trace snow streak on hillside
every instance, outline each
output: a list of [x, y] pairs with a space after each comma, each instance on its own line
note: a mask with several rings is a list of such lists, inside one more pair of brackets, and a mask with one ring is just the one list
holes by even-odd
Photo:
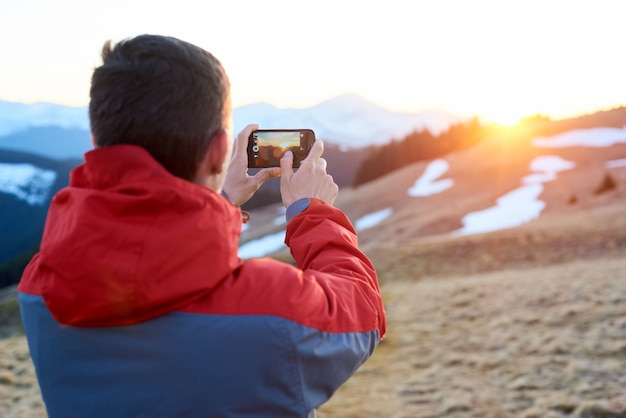
[[285, 237], [285, 230], [280, 231], [280, 232], [268, 235], [256, 240], [244, 244], [239, 247], [238, 254], [240, 258], [245, 259], [264, 256], [280, 250], [286, 247], [284, 243]]
[[0, 193], [4, 193], [11, 194], [31, 205], [43, 205], [48, 197], [51, 189], [56, 179], [57, 175], [55, 171], [41, 169], [31, 164], [14, 164], [0, 163]]
[[545, 202], [538, 199], [543, 191], [543, 183], [554, 180], [560, 171], [574, 169], [575, 163], [567, 161], [558, 156], [538, 156], [530, 163], [530, 170], [534, 172], [522, 179], [522, 186], [498, 198], [494, 207], [468, 214], [462, 220], [464, 227], [453, 233], [461, 235], [489, 232], [521, 225], [539, 217], [540, 213], [545, 207]]
[[393, 208], [385, 208], [385, 209], [368, 214], [362, 217], [355, 221], [355, 228], [358, 232], [375, 226], [379, 224], [393, 214]]
[[620, 160], [615, 160], [607, 161], [606, 163], [606, 167], [609, 168], [617, 168], [626, 167], [626, 159], [618, 159]]
[[452, 179], [446, 179], [436, 180], [438, 179], [449, 170], [449, 163], [445, 160], [441, 159], [437, 159], [429, 163], [424, 173], [408, 191], [409, 196], [416, 197], [422, 197], [427, 196], [441, 192], [453, 186], [454, 182]]
[[603, 127], [599, 128], [581, 129], [568, 131], [551, 137], [538, 137], [533, 140], [534, 147], [553, 148], [558, 148], [578, 146], [595, 147], [605, 147], [614, 145], [620, 143], [626, 143], [626, 125], [622, 128], [611, 128]]

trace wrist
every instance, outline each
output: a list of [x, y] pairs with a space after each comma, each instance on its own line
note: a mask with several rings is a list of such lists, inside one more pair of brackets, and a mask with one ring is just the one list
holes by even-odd
[[287, 209], [286, 215], [287, 223], [296, 216], [308, 209], [314, 206], [321, 205], [329, 205], [322, 200], [315, 198], [302, 198], [291, 204]]
[[294, 217], [299, 214], [305, 210], [309, 207], [311, 202], [309, 198], [302, 198], [297, 200], [288, 206], [286, 212], [286, 216], [287, 224]]

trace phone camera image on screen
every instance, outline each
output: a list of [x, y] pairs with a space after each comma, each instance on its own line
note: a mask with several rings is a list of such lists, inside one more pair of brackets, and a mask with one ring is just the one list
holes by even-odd
[[281, 159], [287, 151], [291, 151], [294, 157], [293, 162], [293, 167], [297, 168], [308, 153], [315, 139], [313, 131], [309, 129], [297, 130], [259, 130], [252, 133], [249, 138], [248, 152], [249, 168], [279, 167]]

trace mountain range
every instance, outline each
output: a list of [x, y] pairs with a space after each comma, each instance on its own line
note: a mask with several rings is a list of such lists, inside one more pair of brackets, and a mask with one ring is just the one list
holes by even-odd
[[[267, 103], [258, 103], [238, 107], [233, 110], [233, 120], [234, 132], [238, 132], [249, 123], [258, 123], [263, 129], [280, 128], [309, 128], [315, 131], [317, 137], [343, 148], [357, 148], [386, 143], [393, 138], [400, 138], [415, 130], [427, 129], [434, 133], [438, 133], [448, 128], [451, 124], [463, 120], [458, 116], [444, 111], [430, 110], [415, 113], [397, 112], [384, 108], [353, 94], [345, 94], [331, 99], [308, 108], [279, 108]], [[90, 148], [88, 111], [86, 107], [72, 107], [48, 103], [26, 104], [0, 101], [0, 148], [29, 152], [53, 158], [82, 157], [82, 153]], [[60, 136], [63, 132], [72, 137], [65, 142], [53, 140], [54, 145], [46, 143], [47, 139], [37, 134], [37, 129], [53, 127], [57, 128], [56, 132], [46, 132], [45, 135]]]

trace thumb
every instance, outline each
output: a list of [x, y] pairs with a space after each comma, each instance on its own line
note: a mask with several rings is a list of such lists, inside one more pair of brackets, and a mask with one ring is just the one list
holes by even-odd
[[287, 151], [281, 159], [280, 162], [281, 170], [281, 174], [282, 178], [289, 179], [293, 174], [293, 154], [291, 151]]
[[273, 167], [267, 168], [262, 169], [252, 177], [257, 184], [261, 185], [266, 181], [281, 175], [281, 169], [277, 167]]

